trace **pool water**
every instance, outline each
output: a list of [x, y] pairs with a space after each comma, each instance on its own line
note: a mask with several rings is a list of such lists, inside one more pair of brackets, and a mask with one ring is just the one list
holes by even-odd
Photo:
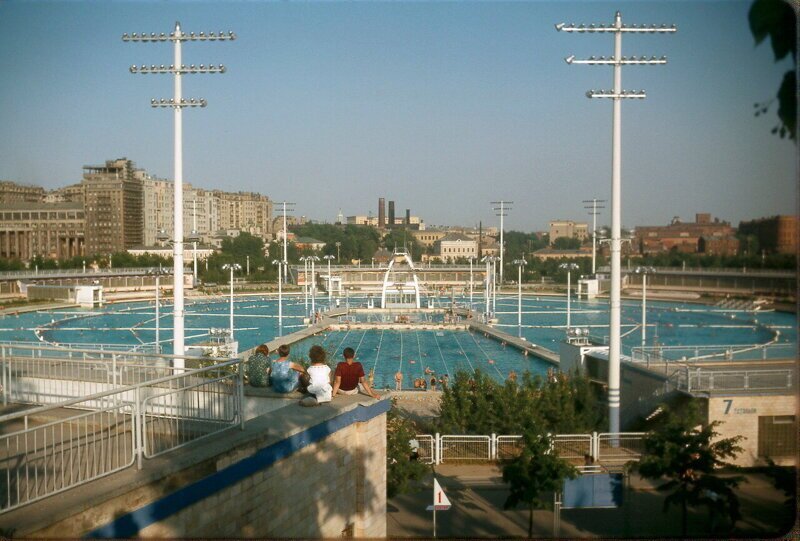
[[[446, 373], [452, 378], [457, 370], [478, 368], [503, 379], [509, 371], [541, 373], [548, 366], [541, 360], [525, 357], [517, 350], [504, 348], [496, 341], [464, 331], [426, 331], [354, 330], [327, 333], [302, 345], [304, 355], [312, 343], [322, 343], [338, 362], [344, 347], [353, 347], [367, 370], [375, 369], [375, 383], [381, 388], [394, 385], [393, 375], [398, 369], [405, 374], [404, 387], [410, 387], [414, 377], [421, 377], [427, 365], [439, 375]], [[647, 344], [667, 346], [737, 345], [766, 343], [774, 339], [787, 346], [778, 353], [784, 357], [797, 354], [797, 316], [788, 313], [731, 311], [705, 305], [673, 302], [647, 302]], [[0, 343], [38, 341], [44, 343], [152, 345], [156, 338], [155, 304], [151, 301], [107, 305], [101, 309], [67, 309], [0, 316]], [[538, 345], [556, 352], [566, 330], [566, 299], [562, 297], [525, 297], [522, 303], [522, 329], [517, 326], [517, 299], [515, 295], [497, 297], [498, 328], [512, 335], [520, 335]], [[274, 297], [249, 296], [235, 298], [235, 335], [241, 352], [278, 337], [277, 301]], [[186, 305], [185, 334], [187, 346], [208, 339], [210, 328], [227, 328], [229, 324], [229, 299], [224, 297], [189, 299]], [[589, 330], [591, 335], [601, 340], [608, 335], [608, 305], [606, 300], [579, 301], [574, 299], [571, 303], [571, 326]], [[624, 354], [641, 344], [641, 306], [640, 302], [626, 301], [622, 303], [622, 348]], [[283, 303], [283, 336], [303, 328], [303, 317], [311, 310], [302, 297], [292, 296]], [[171, 305], [162, 305], [159, 319], [161, 347], [168, 352], [172, 336]], [[350, 297], [350, 306], [366, 306], [366, 297]], [[451, 298], [444, 297], [436, 301], [436, 307], [450, 306]], [[327, 308], [327, 297], [316, 302], [317, 309]], [[479, 314], [485, 308], [482, 302], [475, 302], [474, 308]], [[381, 318], [358, 314], [358, 320]], [[434, 315], [432, 321], [439, 321], [442, 315]]]
[[551, 365], [533, 356], [525, 356], [521, 351], [478, 333], [454, 330], [421, 330], [403, 331], [384, 329], [368, 330], [330, 331], [293, 345], [292, 358], [306, 358], [311, 345], [321, 345], [328, 352], [328, 363], [332, 368], [343, 359], [342, 352], [348, 346], [356, 351], [356, 360], [362, 363], [366, 374], [373, 372], [375, 388], [395, 388], [394, 374], [399, 371], [403, 374], [403, 389], [413, 388], [413, 379], [425, 377], [428, 382], [434, 374], [437, 379], [447, 374], [451, 380], [458, 371], [472, 372], [479, 370], [502, 382], [512, 370], [519, 375], [528, 370], [532, 375], [544, 375]]

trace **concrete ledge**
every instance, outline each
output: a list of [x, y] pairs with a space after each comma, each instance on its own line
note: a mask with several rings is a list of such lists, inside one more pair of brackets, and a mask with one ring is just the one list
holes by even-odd
[[[0, 528], [15, 531], [15, 536], [72, 537], [86, 535], [97, 537], [135, 536], [138, 530], [179, 511], [194, 502], [217, 492], [257, 470], [262, 469], [342, 428], [384, 413], [390, 408], [390, 401], [386, 399], [377, 401], [362, 395], [336, 397], [333, 402], [310, 408], [301, 407], [296, 403], [286, 405], [276, 414], [263, 415], [247, 422], [244, 430], [232, 428], [207, 439], [144, 462], [142, 471], [133, 466], [122, 471], [0, 515]], [[118, 511], [110, 512], [109, 504]]]

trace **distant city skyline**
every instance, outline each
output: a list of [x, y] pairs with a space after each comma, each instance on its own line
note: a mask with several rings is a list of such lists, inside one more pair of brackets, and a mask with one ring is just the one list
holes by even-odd
[[[559, 34], [554, 23], [610, 23], [619, 8], [625, 23], [676, 23], [679, 32], [671, 36], [624, 36], [623, 55], [668, 56], [666, 67], [624, 67], [623, 87], [648, 91], [647, 100], [623, 103], [623, 224], [667, 224], [675, 215], [692, 222], [696, 213], [707, 212], [731, 223], [776, 214], [796, 214], [796, 146], [769, 133], [777, 121], [774, 108], [764, 117], [753, 116], [753, 103], [772, 99], [790, 62], [775, 63], [768, 41], [755, 48], [746, 20], [750, 2], [388, 3], [269, 3], [255, 2], [105, 3], [76, 1], [64, 3], [7, 2], [0, 4], [0, 44], [7, 53], [1, 60], [0, 110], [6, 134], [0, 141], [0, 179], [54, 188], [81, 181], [82, 166], [127, 156], [152, 175], [172, 179], [172, 114], [149, 108], [149, 98], [171, 96], [171, 77], [129, 74], [130, 64], [171, 64], [173, 51], [168, 44], [126, 44], [120, 39], [123, 32], [170, 32], [178, 19], [185, 31], [235, 31], [240, 39], [213, 47], [197, 42], [184, 46], [184, 63], [226, 64], [227, 74], [184, 78], [184, 96], [207, 98], [209, 107], [184, 113], [184, 179], [200, 188], [260, 192], [275, 200], [296, 201], [295, 215], [332, 223], [341, 208], [344, 215], [377, 214], [377, 197], [386, 197], [431, 224], [498, 225], [490, 200], [515, 200], [504, 228], [542, 232], [550, 220], [590, 221], [583, 199], [609, 199], [611, 106], [608, 100], [587, 100], [585, 91], [612, 86], [610, 68], [568, 66], [562, 59], [612, 53], [611, 36]], [[609, 223], [609, 208], [599, 216], [598, 225]]]

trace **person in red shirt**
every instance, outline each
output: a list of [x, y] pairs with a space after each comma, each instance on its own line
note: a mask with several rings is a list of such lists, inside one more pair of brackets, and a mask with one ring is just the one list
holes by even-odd
[[354, 362], [355, 352], [352, 348], [348, 347], [343, 350], [343, 354], [345, 361], [338, 364], [335, 370], [332, 394], [334, 396], [339, 393], [351, 395], [358, 394], [359, 384], [367, 394], [375, 399], [379, 399], [379, 395], [372, 390], [368, 382], [366, 381], [364, 369], [360, 362]]

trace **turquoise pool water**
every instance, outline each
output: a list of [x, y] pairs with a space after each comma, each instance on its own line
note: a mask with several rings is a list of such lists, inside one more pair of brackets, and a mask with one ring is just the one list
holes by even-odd
[[[388, 383], [384, 379], [399, 369], [410, 374], [424, 369], [424, 360], [439, 374], [455, 372], [458, 368], [482, 368], [500, 378], [513, 369], [518, 373], [525, 369], [539, 374], [547, 365], [525, 357], [515, 350], [505, 351], [496, 341], [468, 333], [447, 331], [441, 336], [432, 331], [378, 331], [353, 331], [349, 334], [329, 333], [320, 339], [337, 357], [347, 345], [357, 350], [365, 365], [375, 368], [377, 384], [382, 387]], [[796, 316], [788, 313], [731, 311], [698, 304], [667, 302], [647, 302], [647, 343], [665, 346], [742, 345], [777, 341], [786, 346], [779, 354], [784, 357], [797, 354]], [[0, 316], [0, 342], [35, 341], [58, 343], [141, 345], [154, 343], [156, 334], [155, 307], [153, 301], [114, 304], [95, 310], [73, 309]], [[523, 298], [522, 336], [535, 344], [556, 351], [566, 329], [566, 298], [542, 296]], [[277, 301], [274, 297], [249, 296], [235, 299], [235, 335], [242, 351], [278, 337]], [[187, 345], [205, 340], [211, 327], [226, 328], [229, 323], [229, 302], [226, 297], [189, 300], [186, 306], [185, 334]], [[571, 325], [586, 329], [599, 340], [608, 335], [607, 301], [571, 301]], [[623, 353], [641, 343], [641, 303], [626, 301], [622, 305]], [[512, 335], [518, 335], [516, 296], [500, 296], [497, 301], [498, 327]], [[302, 318], [308, 311], [302, 297], [292, 297], [284, 303], [284, 335], [303, 327]], [[171, 305], [162, 305], [159, 322], [162, 347], [168, 351], [172, 336]], [[350, 298], [350, 305], [365, 305], [367, 298]], [[436, 306], [449, 306], [450, 297], [437, 300]], [[327, 307], [327, 298], [317, 301], [317, 308]], [[476, 301], [475, 308], [480, 313], [483, 309], [482, 303]]]

